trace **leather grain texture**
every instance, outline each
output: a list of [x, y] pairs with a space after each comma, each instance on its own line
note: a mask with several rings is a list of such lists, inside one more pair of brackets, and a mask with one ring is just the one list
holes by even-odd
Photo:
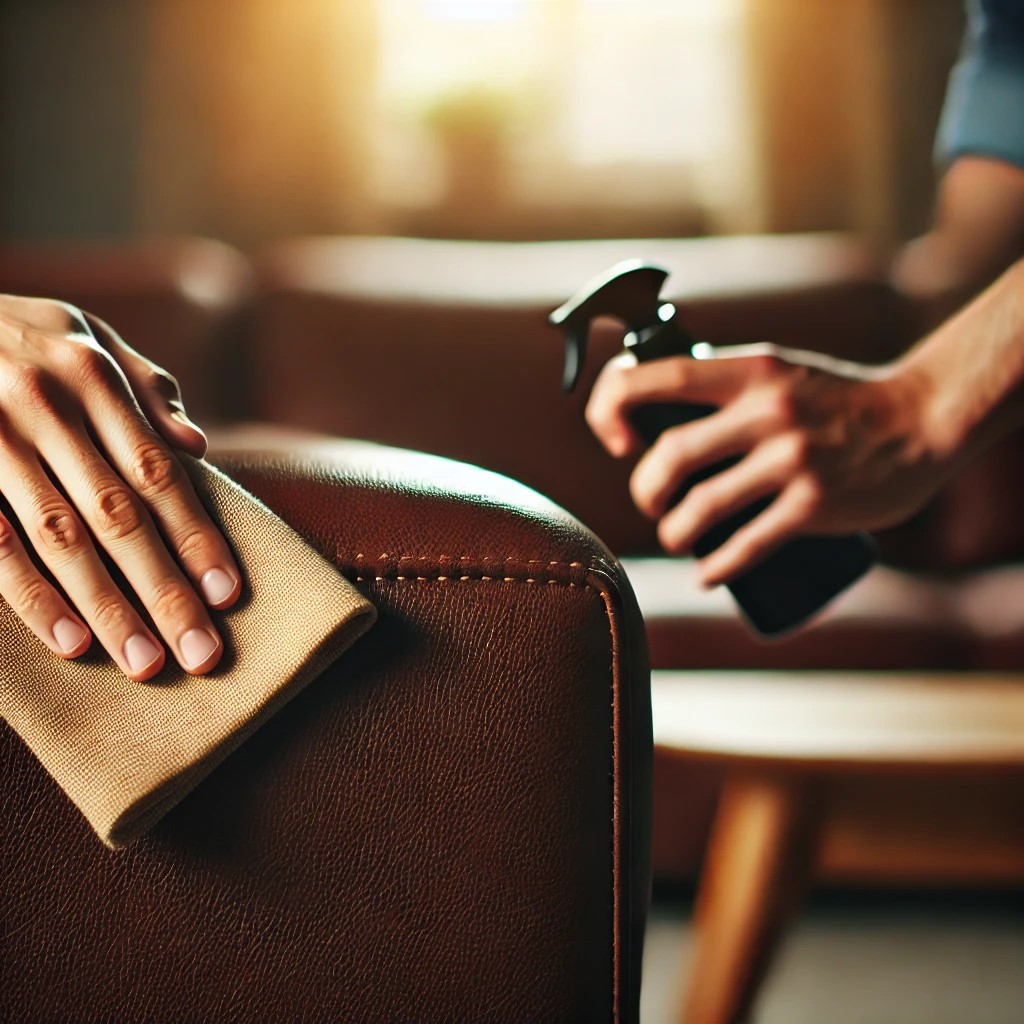
[[181, 455], [201, 497], [233, 545], [245, 575], [245, 590], [237, 607], [218, 617], [226, 654], [215, 672], [203, 677], [190, 676], [171, 659], [160, 674], [144, 684], [129, 680], [96, 643], [86, 656], [69, 662], [52, 656], [6, 604], [0, 601], [0, 718], [8, 722], [79, 809], [104, 843], [114, 848], [131, 843], [151, 827], [270, 716], [353, 643], [375, 621], [374, 607], [325, 560], [260, 502], [206, 463]]
[[543, 1022], [635, 1021], [647, 890], [650, 748], [649, 678], [638, 610], [620, 570], [604, 548], [574, 520], [527, 489], [469, 467], [369, 446], [333, 445], [303, 455], [222, 453], [217, 460], [355, 582], [378, 608], [378, 624], [344, 659], [287, 705], [139, 843], [115, 854], [101, 848], [21, 743], [0, 726], [0, 771], [5, 779], [0, 824], [4, 890], [0, 911], [0, 1020], [152, 1021]]

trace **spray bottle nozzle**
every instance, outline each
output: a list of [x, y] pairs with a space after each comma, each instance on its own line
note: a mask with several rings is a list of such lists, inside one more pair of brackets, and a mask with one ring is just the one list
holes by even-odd
[[622, 321], [632, 333], [639, 334], [649, 328], [671, 319], [675, 311], [671, 305], [661, 301], [660, 292], [668, 276], [668, 271], [659, 266], [639, 260], [630, 260], [619, 263], [587, 285], [550, 315], [549, 322], [565, 331], [565, 358], [562, 386], [565, 392], [572, 391], [578, 381], [585, 359], [591, 322], [597, 317], [608, 316]]

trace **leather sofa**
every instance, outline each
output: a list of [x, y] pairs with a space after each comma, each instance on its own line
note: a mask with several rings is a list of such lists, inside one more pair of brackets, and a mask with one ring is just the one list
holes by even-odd
[[647, 902], [651, 738], [649, 679], [642, 625], [628, 582], [610, 552], [573, 518], [522, 485], [470, 466], [375, 446], [236, 431], [222, 434], [212, 458], [292, 525], [372, 599], [381, 613], [376, 627], [324, 675], [280, 712], [140, 842], [117, 854], [106, 850], [9, 728], [0, 722], [2, 900], [0, 904], [0, 1019], [14, 1021], [194, 1021], [557, 1022], [636, 1021], [642, 936]]
[[[891, 288], [879, 258], [860, 241], [837, 235], [499, 245], [386, 239], [296, 239], [278, 243], [248, 261], [208, 242], [0, 249], [0, 288], [66, 295], [99, 313], [182, 379], [190, 406], [198, 393], [203, 421], [251, 419], [434, 452], [497, 470], [539, 489], [586, 523], [622, 558], [640, 601], [655, 669], [1018, 669], [1024, 652], [1024, 615], [1021, 611], [1024, 493], [1018, 438], [971, 470], [915, 521], [881, 539], [888, 568], [875, 573], [806, 631], [768, 647], [749, 638], [726, 595], [699, 593], [686, 563], [658, 557], [652, 525], [635, 512], [625, 491], [629, 468], [604, 456], [582, 422], [582, 404], [600, 364], [620, 347], [617, 331], [599, 323], [584, 379], [573, 397], [560, 394], [561, 340], [546, 324], [547, 313], [593, 275], [619, 259], [641, 255], [663, 262], [672, 272], [666, 294], [695, 334], [723, 345], [766, 339], [870, 361], [887, 359], [925, 329], [919, 306]], [[654, 874], [692, 878], [700, 861], [721, 775], [714, 766], [677, 763], [655, 752]], [[872, 879], [915, 879], [923, 862], [882, 854], [861, 872]], [[167, 324], [193, 325], [182, 342]]]

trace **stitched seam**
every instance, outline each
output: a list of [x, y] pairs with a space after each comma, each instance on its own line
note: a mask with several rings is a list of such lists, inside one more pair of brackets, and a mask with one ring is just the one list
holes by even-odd
[[[624, 952], [623, 943], [623, 898], [620, 888], [631, 886], [633, 878], [624, 876], [625, 866], [621, 845], [623, 792], [622, 783], [622, 738], [620, 734], [621, 707], [619, 702], [617, 665], [618, 657], [613, 603], [606, 587], [587, 582], [583, 583], [551, 578], [543, 579], [533, 576], [454, 576], [450, 575], [414, 576], [399, 574], [355, 576], [355, 582], [476, 582], [542, 584], [589, 591], [601, 597], [609, 632], [610, 665], [609, 670], [609, 707], [612, 736], [612, 771], [613, 787], [609, 819], [610, 831], [612, 887], [612, 976], [614, 1019], [619, 1022], [624, 997], [622, 976]], [[581, 570], [584, 563], [531, 560], [518, 565], [536, 565]], [[402, 556], [396, 561], [423, 562], [432, 561], [426, 556]], [[364, 555], [360, 554], [355, 557], [356, 564], [368, 562]], [[395, 561], [394, 556], [382, 555], [377, 561]], [[454, 561], [446, 556], [439, 556], [433, 562]], [[474, 560], [469, 556], [461, 556], [460, 561]], [[503, 563], [515, 562], [514, 558], [506, 558]]]
[[601, 589], [590, 584], [578, 584], [571, 581], [552, 579], [545, 579], [510, 577], [466, 576], [457, 577], [441, 575], [433, 576], [378, 575], [373, 577], [357, 576], [353, 577], [355, 582], [482, 582], [538, 584], [564, 587], [568, 589], [586, 590], [600, 594]]
[[[381, 561], [433, 561], [438, 563], [448, 561], [464, 561], [516, 563], [517, 559], [513, 556], [509, 556], [503, 559], [498, 556], [481, 555], [470, 555], [452, 556], [444, 554], [433, 556], [396, 555], [382, 554], [376, 560], [367, 558], [365, 554], [359, 553], [354, 556], [354, 562]], [[526, 566], [531, 565], [544, 565], [552, 567], [583, 568], [583, 563], [578, 561], [564, 562], [555, 560], [547, 561], [536, 559], [532, 559], [517, 563]], [[335, 555], [340, 559], [345, 560], [344, 553], [338, 550]]]
[[457, 557], [443, 554], [429, 556], [395, 555], [383, 554], [373, 560], [361, 552], [352, 557], [336, 550], [335, 561], [354, 575], [355, 582], [414, 581], [419, 582], [456, 580], [464, 582], [472, 580], [529, 583], [588, 589], [589, 568], [580, 561], [567, 562], [541, 559], [519, 560], [513, 557], [500, 558], [495, 556], [463, 555]]
[[[616, 1024], [622, 1020], [624, 995], [622, 977], [624, 952], [623, 945], [623, 889], [632, 889], [632, 875], [623, 876], [626, 869], [621, 848], [623, 827], [622, 816], [623, 795], [622, 778], [622, 740], [620, 730], [621, 709], [620, 698], [620, 659], [616, 639], [614, 606], [608, 588], [587, 585], [601, 597], [609, 630], [610, 663], [609, 668], [609, 706], [612, 736], [612, 757], [611, 774], [613, 785], [610, 820], [611, 867], [612, 873], [612, 963], [613, 1017]], [[629, 929], [630, 923], [625, 921], [625, 927]], [[630, 871], [635, 868], [629, 863]]]

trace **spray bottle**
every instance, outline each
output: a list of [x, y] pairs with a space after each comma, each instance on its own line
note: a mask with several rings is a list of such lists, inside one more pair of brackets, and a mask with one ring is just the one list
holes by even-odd
[[[875, 545], [865, 533], [845, 536], [808, 536], [789, 541], [752, 569], [728, 585], [750, 625], [764, 636], [776, 636], [800, 625], [872, 567]], [[659, 298], [669, 272], [662, 268], [639, 260], [622, 262], [592, 282], [549, 316], [550, 323], [565, 332], [564, 392], [575, 388], [585, 360], [591, 321], [598, 317], [613, 317], [629, 328], [623, 342], [639, 363], [677, 355], [691, 356], [694, 342], [677, 318], [675, 307]], [[664, 430], [699, 418], [716, 410], [710, 405], [678, 404], [651, 404], [634, 410], [631, 418], [644, 443], [650, 446]], [[718, 548], [734, 533], [768, 506], [772, 498], [761, 500], [716, 524], [694, 544], [694, 553], [701, 558]], [[738, 459], [729, 459], [694, 473], [669, 503], [673, 508], [693, 485], [733, 465]]]

